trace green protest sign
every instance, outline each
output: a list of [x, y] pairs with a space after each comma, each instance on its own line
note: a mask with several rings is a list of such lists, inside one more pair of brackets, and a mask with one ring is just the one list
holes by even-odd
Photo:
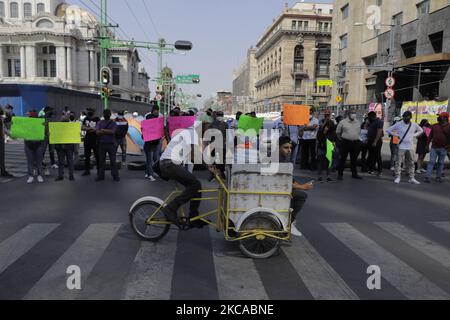
[[80, 123], [74, 122], [54, 122], [49, 124], [49, 132], [50, 136], [49, 138], [50, 144], [81, 144], [81, 127]]
[[12, 120], [11, 134], [12, 138], [17, 139], [21, 139], [33, 141], [43, 141], [45, 136], [45, 127], [44, 125], [45, 119], [39, 118], [17, 117], [13, 117]]
[[333, 143], [331, 141], [327, 139], [327, 150], [326, 157], [329, 162], [329, 168], [333, 167], [332, 166], [333, 160], [333, 153], [335, 148]]
[[264, 122], [264, 118], [256, 118], [248, 116], [242, 115], [239, 120], [238, 125], [238, 129], [242, 130], [245, 134], [250, 135], [254, 135], [254, 133], [259, 134], [260, 128], [261, 130]]

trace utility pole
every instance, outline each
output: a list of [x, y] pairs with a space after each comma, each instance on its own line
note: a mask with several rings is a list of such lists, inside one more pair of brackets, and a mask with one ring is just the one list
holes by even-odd
[[[100, 37], [100, 61], [102, 70], [108, 67], [108, 51], [110, 47], [110, 39], [108, 33], [108, 27], [107, 4], [107, 0], [101, 0], [101, 14]], [[108, 90], [104, 91], [103, 90], [101, 95], [103, 103], [104, 109], [108, 109], [109, 105], [109, 94]], [[105, 84], [106, 87], [109, 84]]]

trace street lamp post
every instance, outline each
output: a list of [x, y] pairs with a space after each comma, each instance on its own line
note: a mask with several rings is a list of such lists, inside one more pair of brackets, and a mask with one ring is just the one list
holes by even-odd
[[421, 82], [421, 78], [422, 72], [427, 73], [431, 73], [431, 71], [430, 69], [426, 69], [422, 71], [422, 64], [419, 64], [419, 68], [418, 83], [418, 93], [416, 105], [416, 123], [418, 122], [419, 106], [419, 99], [421, 94], [420, 92]]

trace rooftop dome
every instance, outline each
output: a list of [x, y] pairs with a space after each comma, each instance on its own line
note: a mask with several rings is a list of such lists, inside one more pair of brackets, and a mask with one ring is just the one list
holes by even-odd
[[96, 23], [97, 21], [94, 15], [91, 14], [91, 13], [84, 9], [76, 5], [72, 5], [64, 3], [63, 3], [59, 5], [58, 5], [55, 11], [55, 15], [58, 17], [64, 18], [68, 21], [79, 21], [87, 24], [90, 23]]

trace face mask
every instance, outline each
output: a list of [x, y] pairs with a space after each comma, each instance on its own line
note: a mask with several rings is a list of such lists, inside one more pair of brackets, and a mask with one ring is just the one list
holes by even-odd
[[405, 123], [410, 123], [411, 119], [411, 117], [404, 117], [404, 119], [403, 119]]
[[74, 116], [70, 116], [69, 120], [70, 118], [70, 121], [74, 121], [75, 119], [75, 117]]

